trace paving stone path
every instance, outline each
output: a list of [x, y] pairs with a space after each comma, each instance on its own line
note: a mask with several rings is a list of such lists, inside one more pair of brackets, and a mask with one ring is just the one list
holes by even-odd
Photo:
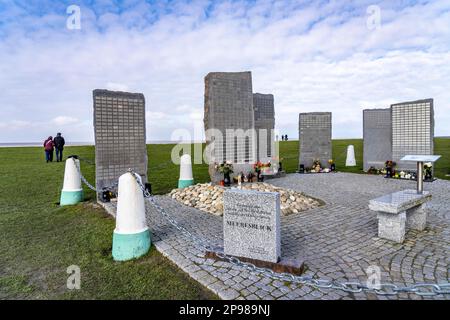
[[[404, 244], [397, 244], [377, 237], [377, 226], [376, 213], [368, 210], [368, 201], [373, 198], [402, 189], [415, 189], [415, 182], [387, 179], [377, 176], [343, 173], [326, 174], [291, 174], [284, 178], [268, 181], [274, 185], [293, 189], [324, 200], [327, 205], [301, 213], [282, 218], [282, 256], [288, 258], [299, 258], [305, 261], [308, 268], [307, 275], [315, 275], [320, 278], [341, 281], [356, 281], [365, 284], [367, 279], [366, 269], [371, 265], [379, 266], [382, 271], [382, 282], [400, 285], [410, 285], [423, 282], [450, 282], [450, 181], [438, 180], [432, 183], [425, 183], [425, 189], [432, 192], [433, 198], [429, 205], [429, 215], [426, 229], [421, 232], [408, 230]], [[219, 262], [204, 258], [204, 253], [189, 239], [164, 219], [151, 204], [147, 204], [148, 224], [152, 232], [153, 242], [156, 248], [192, 277], [224, 299], [450, 299], [449, 295], [444, 296], [424, 297], [403, 293], [396, 296], [381, 296], [371, 293], [348, 293], [338, 290], [316, 289], [307, 285], [290, 284], [262, 276], [226, 262]], [[184, 206], [166, 196], [156, 196], [156, 201], [182, 225], [193, 233], [217, 245], [222, 245], [222, 218], [207, 214], [194, 208]]]

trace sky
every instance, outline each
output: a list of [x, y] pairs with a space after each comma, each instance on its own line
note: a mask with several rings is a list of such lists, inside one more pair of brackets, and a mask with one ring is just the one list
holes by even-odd
[[0, 142], [37, 142], [59, 131], [70, 141], [94, 141], [92, 91], [97, 88], [144, 93], [146, 101], [147, 141], [170, 140], [176, 129], [188, 130], [196, 141], [203, 138], [194, 135], [194, 128], [203, 128], [204, 78], [208, 72], [252, 71], [254, 92], [274, 94], [275, 99], [276, 128], [291, 139], [298, 139], [298, 116], [300, 112], [329, 111], [333, 113], [333, 138], [362, 138], [362, 110], [366, 108], [385, 108], [394, 103], [434, 97], [435, 117], [435, 135], [450, 137], [450, 1], [365, 0], [357, 1], [256, 1], [188, 1], [96, 0], [74, 1], [0, 0]]

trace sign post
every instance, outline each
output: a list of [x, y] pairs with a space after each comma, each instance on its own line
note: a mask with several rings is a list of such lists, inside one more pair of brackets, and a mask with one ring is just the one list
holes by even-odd
[[406, 155], [400, 160], [403, 161], [413, 161], [417, 162], [417, 193], [419, 194], [423, 194], [423, 172], [424, 162], [435, 162], [442, 156], [438, 155]]

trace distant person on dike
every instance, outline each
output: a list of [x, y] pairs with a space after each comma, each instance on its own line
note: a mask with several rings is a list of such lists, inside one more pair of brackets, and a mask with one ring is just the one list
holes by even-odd
[[63, 151], [65, 143], [65, 141], [61, 134], [62, 133], [57, 133], [57, 135], [53, 140], [55, 148], [57, 161], [58, 162], [62, 161], [63, 155]]
[[44, 146], [46, 157], [46, 162], [52, 162], [53, 160], [53, 156], [54, 144], [52, 136], [49, 136], [44, 142]]

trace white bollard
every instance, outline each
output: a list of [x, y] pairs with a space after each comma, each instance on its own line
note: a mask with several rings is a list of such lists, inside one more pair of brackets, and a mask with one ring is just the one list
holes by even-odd
[[129, 172], [124, 174], [119, 178], [116, 223], [116, 227], [113, 234], [113, 241], [112, 254], [115, 261], [124, 261], [133, 259], [144, 255], [150, 250], [151, 240], [150, 232], [147, 226], [145, 211], [145, 205], [143, 193], [137, 182], [135, 176]]
[[180, 176], [178, 184], [178, 188], [184, 188], [189, 186], [194, 185], [194, 182], [192, 170], [191, 156], [189, 154], [185, 154], [181, 157], [180, 162]]
[[355, 157], [354, 146], [353, 145], [349, 145], [347, 149], [346, 167], [356, 166], [356, 161]]
[[68, 158], [66, 161], [63, 187], [61, 192], [60, 203], [61, 206], [72, 205], [78, 204], [78, 203], [83, 201], [84, 199], [83, 191], [81, 183], [81, 178], [80, 173], [76, 166], [76, 165], [80, 166], [80, 160], [73, 158]]

